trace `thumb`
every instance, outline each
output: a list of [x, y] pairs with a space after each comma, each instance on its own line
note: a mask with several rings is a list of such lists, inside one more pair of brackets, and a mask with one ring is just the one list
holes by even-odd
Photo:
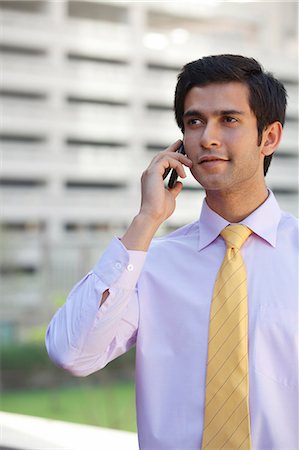
[[183, 186], [182, 182], [178, 181], [172, 189], [169, 189], [169, 191], [174, 197], [175, 199], [178, 196], [181, 191], [183, 187]]

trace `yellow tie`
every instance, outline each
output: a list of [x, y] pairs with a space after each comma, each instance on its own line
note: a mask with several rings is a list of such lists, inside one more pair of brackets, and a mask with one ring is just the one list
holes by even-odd
[[222, 230], [221, 235], [224, 239], [227, 247], [225, 257], [216, 279], [210, 313], [208, 356], [203, 440], [202, 449], [238, 449], [247, 450], [251, 449], [248, 395], [248, 320], [246, 270], [240, 252], [240, 248], [251, 233], [250, 229], [243, 225], [231, 225]]

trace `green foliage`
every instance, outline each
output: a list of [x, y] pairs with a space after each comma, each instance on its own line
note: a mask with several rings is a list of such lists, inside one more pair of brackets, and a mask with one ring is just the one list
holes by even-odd
[[28, 342], [33, 344], [38, 345], [44, 346], [45, 337], [47, 326], [48, 325], [38, 325], [40, 326], [35, 326], [30, 328], [30, 330], [28, 338]]
[[107, 386], [87, 386], [83, 383], [75, 388], [66, 388], [34, 390], [2, 393], [1, 402], [1, 409], [4, 411], [53, 419], [85, 424], [136, 432], [135, 402], [134, 383], [125, 383], [110, 384]]
[[[60, 368], [56, 367], [49, 357], [46, 350], [45, 344], [31, 343], [23, 343], [21, 344], [11, 344], [2, 346], [1, 355], [2, 390], [14, 389], [56, 387], [68, 385], [69, 386], [77, 385], [82, 381]], [[111, 381], [132, 381], [134, 378], [135, 354], [135, 348], [127, 353], [116, 359], [110, 363], [103, 369], [83, 379], [85, 383], [90, 385], [111, 383]]]
[[45, 346], [43, 345], [32, 343], [27, 343], [23, 344], [14, 344], [6, 345], [2, 346], [1, 351], [1, 369], [3, 370], [10, 369], [29, 370], [40, 368], [50, 367], [52, 364], [49, 359]]
[[48, 418], [130, 431], [136, 431], [134, 384], [133, 380], [134, 376], [135, 349], [132, 350], [108, 364], [104, 369], [84, 378], [74, 377], [53, 364], [49, 358], [44, 344], [30, 343], [4, 345], [1, 350], [2, 391], [1, 398], [1, 407], [3, 411]]
[[63, 294], [62, 293], [54, 295], [53, 302], [54, 310], [56, 311], [58, 309], [65, 303], [67, 294]]

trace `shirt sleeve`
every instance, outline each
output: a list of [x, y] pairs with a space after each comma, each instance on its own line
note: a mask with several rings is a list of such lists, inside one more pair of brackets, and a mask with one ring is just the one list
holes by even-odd
[[[74, 286], [65, 303], [54, 315], [48, 327], [46, 335], [46, 345], [48, 353], [53, 362], [77, 376], [86, 376], [102, 368], [110, 361], [128, 350], [134, 345], [137, 331], [139, 314], [138, 297], [136, 285], [146, 257], [146, 252], [138, 251], [128, 251], [118, 238], [114, 238], [94, 268], [78, 283]], [[109, 295], [106, 301], [100, 306], [102, 295], [109, 288]]]

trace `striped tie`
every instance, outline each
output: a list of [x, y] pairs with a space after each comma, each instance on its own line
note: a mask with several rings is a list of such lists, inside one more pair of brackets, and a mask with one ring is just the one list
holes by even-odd
[[210, 314], [210, 320], [205, 404], [204, 427], [202, 449], [240, 449], [247, 450], [251, 449], [248, 395], [248, 327], [247, 294], [246, 272], [242, 257], [240, 253], [240, 248], [252, 232], [245, 225], [231, 225], [222, 230], [221, 235], [226, 243], [227, 250], [215, 284]]

